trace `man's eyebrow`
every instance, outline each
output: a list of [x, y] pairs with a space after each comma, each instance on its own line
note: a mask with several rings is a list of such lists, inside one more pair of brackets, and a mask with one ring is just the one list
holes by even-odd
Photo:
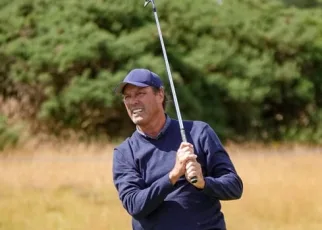
[[123, 92], [122, 94], [123, 98], [124, 96], [128, 96], [130, 93]]

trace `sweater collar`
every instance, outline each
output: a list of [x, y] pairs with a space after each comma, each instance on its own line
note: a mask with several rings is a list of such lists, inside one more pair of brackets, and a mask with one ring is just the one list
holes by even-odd
[[169, 126], [171, 122], [171, 118], [166, 114], [165, 113], [166, 119], [166, 121], [163, 127], [160, 131], [159, 133], [156, 137], [152, 137], [146, 134], [137, 127], [136, 128], [136, 129], [138, 133], [146, 138], [153, 139], [157, 140], [158, 139], [163, 135]]

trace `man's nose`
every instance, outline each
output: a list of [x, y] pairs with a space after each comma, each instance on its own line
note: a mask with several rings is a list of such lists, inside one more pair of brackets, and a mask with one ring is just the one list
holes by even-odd
[[138, 102], [138, 97], [136, 96], [134, 96], [130, 98], [129, 103], [130, 105], [135, 104], [139, 103]]

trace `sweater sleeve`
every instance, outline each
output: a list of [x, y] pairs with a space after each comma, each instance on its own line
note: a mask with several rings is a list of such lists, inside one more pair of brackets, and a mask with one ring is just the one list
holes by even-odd
[[211, 127], [208, 124], [203, 131], [201, 137], [201, 145], [204, 150], [206, 154], [206, 166], [207, 174], [205, 177], [205, 186], [203, 192], [212, 197], [221, 200], [229, 200], [238, 199], [242, 196], [243, 188], [243, 184], [241, 179], [237, 173], [233, 164], [228, 154], [222, 145], [218, 137]]
[[122, 152], [116, 148], [114, 149], [113, 162], [113, 179], [121, 201], [124, 207], [130, 215], [137, 219], [144, 218], [156, 209], [164, 200], [168, 194], [174, 190], [174, 186], [170, 183], [169, 174], [167, 174], [157, 180], [149, 186], [147, 186], [140, 173], [137, 169], [135, 163], [132, 158], [126, 157], [126, 155]]

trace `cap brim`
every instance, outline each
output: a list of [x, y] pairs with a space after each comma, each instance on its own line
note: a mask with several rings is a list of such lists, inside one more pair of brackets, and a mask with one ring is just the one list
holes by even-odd
[[126, 82], [122, 82], [114, 89], [114, 93], [116, 94], [120, 94], [123, 93], [124, 87], [128, 84], [129, 84], [140, 87], [148, 87], [149, 85], [143, 83], [135, 82], [128, 81]]

